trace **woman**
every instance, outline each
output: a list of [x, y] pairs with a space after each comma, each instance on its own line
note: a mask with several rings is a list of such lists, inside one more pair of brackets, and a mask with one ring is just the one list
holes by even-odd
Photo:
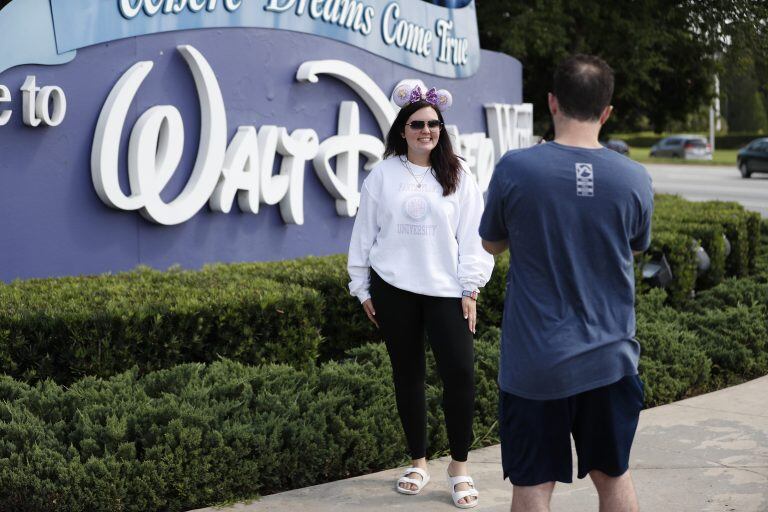
[[387, 137], [384, 160], [375, 166], [362, 185], [360, 207], [356, 218], [349, 249], [348, 267], [351, 293], [358, 297], [369, 319], [381, 329], [392, 364], [397, 406], [413, 463], [396, 483], [397, 492], [417, 495], [428, 482], [426, 452], [425, 350], [424, 335], [426, 331], [444, 387], [443, 402], [452, 460], [448, 467], [449, 484], [454, 504], [462, 509], [477, 506], [478, 494], [468, 473], [467, 457], [472, 438], [474, 402], [473, 336], [476, 322], [476, 300], [479, 289], [487, 283], [493, 268], [493, 258], [482, 249], [478, 229], [483, 207], [482, 196], [473, 177], [454, 153], [444, 126], [442, 111], [452, 103], [449, 92], [430, 89], [425, 95], [418, 86], [412, 89], [406, 84], [395, 89], [394, 100], [402, 107]]

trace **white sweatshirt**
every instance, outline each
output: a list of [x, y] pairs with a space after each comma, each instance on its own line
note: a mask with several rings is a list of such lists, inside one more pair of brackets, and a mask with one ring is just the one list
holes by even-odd
[[490, 278], [494, 263], [493, 257], [482, 248], [478, 230], [483, 208], [483, 199], [476, 182], [467, 170], [463, 170], [459, 186], [453, 194], [444, 197], [441, 185], [427, 168], [408, 162], [414, 178], [399, 157], [395, 156], [378, 163], [364, 181], [361, 190], [361, 198], [351, 238], [348, 257], [349, 291], [362, 302], [369, 299], [370, 267], [387, 283], [397, 288], [419, 294], [440, 297], [461, 297], [463, 290], [476, 290], [485, 285]]

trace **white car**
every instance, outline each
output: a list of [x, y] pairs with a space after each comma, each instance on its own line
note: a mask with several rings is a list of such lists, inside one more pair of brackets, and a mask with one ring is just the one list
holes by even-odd
[[678, 158], [688, 159], [711, 160], [712, 156], [711, 146], [703, 136], [693, 135], [675, 135], [664, 138], [650, 148], [650, 156], [655, 157]]

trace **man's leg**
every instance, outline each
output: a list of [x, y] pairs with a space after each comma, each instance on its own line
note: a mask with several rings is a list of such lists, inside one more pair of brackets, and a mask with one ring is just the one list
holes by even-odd
[[500, 390], [499, 419], [503, 474], [513, 484], [512, 512], [548, 512], [550, 500], [556, 481], [567, 483], [572, 481], [572, 466], [570, 426], [571, 422], [567, 399], [547, 400], [529, 400]]
[[552, 494], [555, 486], [555, 482], [548, 482], [533, 486], [513, 486], [513, 495], [511, 508], [511, 512], [549, 512], [549, 507]]
[[594, 470], [589, 472], [590, 477], [595, 485], [599, 496], [599, 512], [638, 512], [639, 506], [634, 486], [628, 469], [623, 475], [616, 477], [612, 477], [598, 470]]

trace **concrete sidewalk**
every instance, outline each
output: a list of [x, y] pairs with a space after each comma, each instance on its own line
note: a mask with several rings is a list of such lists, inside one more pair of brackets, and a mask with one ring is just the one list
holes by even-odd
[[[768, 512], [768, 376], [744, 384], [642, 412], [631, 460], [631, 467], [641, 503], [641, 510], [656, 512]], [[419, 496], [407, 496], [396, 493], [394, 483], [401, 470], [397, 469], [268, 496], [250, 504], [239, 504], [231, 507], [199, 509], [199, 512], [227, 511], [268, 512], [278, 511], [331, 512], [410, 510], [425, 512], [448, 512], [457, 510], [450, 501], [445, 475], [448, 458], [430, 461], [431, 482]], [[470, 453], [470, 467], [480, 494], [480, 504], [473, 510], [505, 512], [509, 510], [512, 486], [501, 478], [499, 446], [491, 446]], [[572, 485], [556, 485], [552, 506], [554, 512], [598, 511], [597, 495], [588, 479], [577, 480]]]

